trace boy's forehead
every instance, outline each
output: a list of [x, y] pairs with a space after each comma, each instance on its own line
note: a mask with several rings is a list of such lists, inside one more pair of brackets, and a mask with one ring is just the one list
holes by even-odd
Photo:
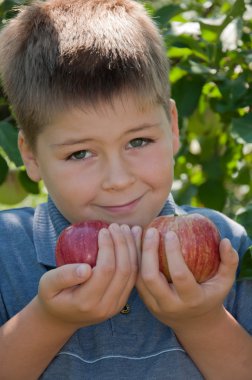
[[166, 104], [153, 97], [149, 96], [142, 96], [130, 92], [126, 92], [117, 96], [113, 96], [111, 99], [107, 99], [101, 100], [93, 104], [89, 105], [85, 104], [81, 104], [80, 111], [84, 111], [85, 113], [96, 114], [99, 118], [108, 117], [119, 118], [123, 116], [130, 120], [131, 116], [133, 118], [136, 116], [143, 119], [143, 118], [148, 119], [150, 117], [154, 119], [159, 119], [159, 122], [164, 116], [169, 122], [171, 118], [170, 111], [170, 100], [167, 100]]
[[151, 127], [164, 125], [166, 129], [170, 124], [170, 117], [169, 104], [164, 105], [157, 101], [155, 103], [152, 98], [145, 96], [140, 97], [136, 94], [128, 92], [124, 92], [110, 99], [101, 99], [94, 103], [88, 104], [84, 102], [69, 104], [67, 108], [63, 108], [61, 112], [57, 113], [55, 118], [52, 119], [51, 123], [47, 124], [47, 127], [57, 128], [55, 131], [63, 128], [68, 130], [68, 133], [75, 131], [82, 133], [84, 125], [86, 131], [96, 132], [102, 129], [103, 131], [119, 125], [118, 131], [140, 130]]
[[147, 98], [140, 99], [135, 96], [131, 96], [128, 94], [118, 96], [114, 96], [113, 99], [101, 100], [91, 104], [81, 102], [78, 104], [68, 105], [68, 107], [57, 113], [52, 122], [47, 125], [48, 127], [58, 125], [60, 128], [60, 125], [83, 125], [83, 123], [87, 126], [89, 125], [95, 127], [97, 124], [106, 126], [107, 123], [120, 121], [120, 125], [122, 124], [126, 127], [136, 127], [140, 125], [145, 125], [149, 124], [151, 125], [160, 124], [165, 117], [165, 107], [158, 102], [154, 102]]
[[88, 113], [95, 113], [101, 117], [111, 113], [114, 114], [118, 113], [127, 112], [129, 108], [137, 113], [144, 113], [156, 107], [162, 105], [156, 100], [151, 97], [143, 96], [126, 92], [121, 94], [112, 96], [113, 97], [105, 99], [98, 99], [95, 103], [89, 104], [81, 102], [76, 108], [79, 109], [83, 112]]

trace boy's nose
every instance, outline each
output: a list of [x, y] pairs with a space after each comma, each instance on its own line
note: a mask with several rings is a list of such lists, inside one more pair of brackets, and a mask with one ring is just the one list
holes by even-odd
[[135, 182], [135, 177], [129, 164], [122, 159], [117, 156], [107, 160], [104, 171], [104, 175], [103, 186], [104, 190], [120, 190], [126, 188], [131, 185]]

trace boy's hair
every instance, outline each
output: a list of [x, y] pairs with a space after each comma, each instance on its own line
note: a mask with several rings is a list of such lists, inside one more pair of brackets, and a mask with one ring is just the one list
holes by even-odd
[[0, 35], [0, 68], [4, 89], [13, 107], [18, 123], [30, 145], [35, 148], [37, 136], [56, 114], [70, 106], [95, 105], [100, 101], [113, 101], [114, 95], [120, 95], [125, 91], [134, 94], [140, 105], [144, 102], [167, 104], [169, 97], [168, 64], [162, 38], [157, 27], [146, 12], [143, 6], [136, 1], [128, 0], [49, 0], [45, 1], [37, 1], [28, 6], [21, 7], [17, 16], [6, 25]]

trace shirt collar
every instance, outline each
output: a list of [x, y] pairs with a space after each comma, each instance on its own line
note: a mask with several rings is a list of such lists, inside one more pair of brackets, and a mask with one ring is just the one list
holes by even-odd
[[176, 204], [173, 198], [172, 194], [170, 194], [163, 207], [160, 213], [159, 212], [159, 216], [170, 215], [181, 215], [185, 214], [185, 211], [180, 207]]
[[[39, 205], [35, 210], [34, 216], [33, 227], [33, 232], [35, 249], [37, 254], [37, 258], [38, 262], [44, 265], [52, 268], [56, 267], [55, 256], [55, 249], [58, 237], [64, 228], [70, 225], [70, 224], [59, 211], [49, 196], [47, 203]], [[178, 215], [185, 214], [185, 211], [180, 207], [176, 205], [173, 198], [171, 194], [170, 194], [161, 211], [159, 215], [165, 215], [174, 214]]]

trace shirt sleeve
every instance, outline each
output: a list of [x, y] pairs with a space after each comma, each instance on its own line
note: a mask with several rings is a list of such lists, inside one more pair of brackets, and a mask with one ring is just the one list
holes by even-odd
[[1, 211], [0, 214], [0, 325], [6, 323], [9, 319], [23, 308], [29, 301], [25, 299], [27, 291], [31, 288], [31, 284], [33, 276], [33, 268], [26, 265], [31, 262], [32, 255], [27, 254], [31, 251], [32, 241], [32, 234], [31, 230], [32, 222], [31, 213], [29, 208], [20, 211], [16, 209]]
[[[237, 321], [252, 335], [252, 317], [251, 319], [252, 311], [252, 279], [247, 279], [239, 280], [237, 279], [235, 283], [236, 291], [235, 290], [236, 295], [234, 305], [234, 310], [233, 314]], [[241, 263], [243, 257], [248, 248], [248, 247], [252, 245], [252, 241], [249, 237], [245, 236], [241, 246], [240, 263]], [[237, 276], [238, 278], [239, 270], [238, 268]]]
[[9, 318], [8, 317], [6, 307], [5, 307], [1, 293], [0, 294], [0, 326], [1, 326], [5, 323], [6, 323]]

